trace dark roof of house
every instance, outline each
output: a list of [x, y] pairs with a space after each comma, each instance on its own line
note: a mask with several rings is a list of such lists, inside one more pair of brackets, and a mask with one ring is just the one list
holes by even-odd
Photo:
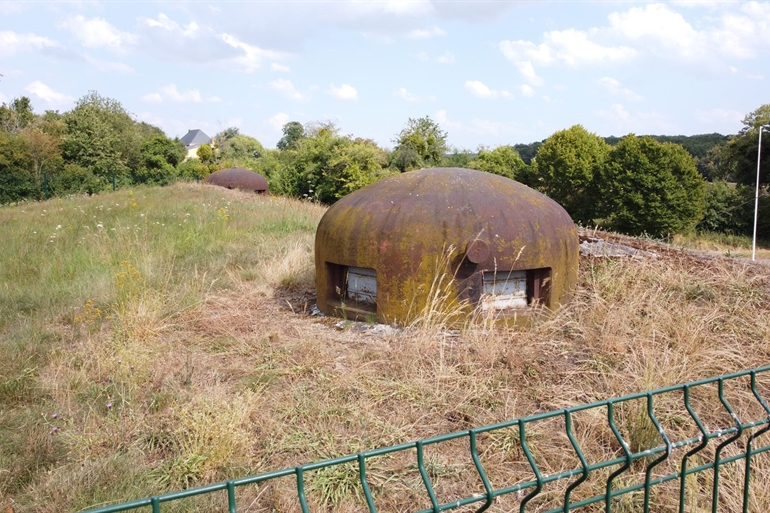
[[211, 138], [205, 134], [202, 130], [196, 129], [194, 130], [189, 130], [187, 134], [180, 139], [180, 140], [186, 147], [199, 146], [203, 144], [208, 144], [211, 142]]

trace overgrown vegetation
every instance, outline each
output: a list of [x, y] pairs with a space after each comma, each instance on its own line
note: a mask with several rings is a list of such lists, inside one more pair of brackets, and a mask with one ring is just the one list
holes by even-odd
[[[746, 206], [750, 203], [755, 174], [759, 125], [770, 123], [770, 105], [764, 105], [746, 116], [743, 130], [728, 138], [715, 133], [691, 136], [598, 137], [578, 125], [556, 132], [542, 142], [468, 150], [449, 147], [447, 131], [429, 117], [410, 118], [393, 139], [394, 149], [381, 148], [372, 140], [342, 133], [332, 122], [286, 123], [276, 149], [265, 148], [259, 141], [230, 126], [197, 149], [197, 158], [187, 159], [181, 142], [169, 139], [159, 128], [137, 121], [116, 101], [92, 92], [81, 98], [70, 112], [35, 114], [27, 97], [18, 98], [0, 107], [0, 204], [85, 192], [90, 194], [131, 185], [166, 185], [181, 180], [200, 180], [219, 169], [235, 166], [253, 170], [266, 176], [273, 194], [317, 200], [327, 205], [387, 175], [429, 167], [467, 167], [501, 175], [529, 185], [556, 200], [583, 226], [595, 226], [631, 234], [667, 237], [696, 230], [745, 235], [753, 230], [753, 209]], [[758, 231], [760, 240], [770, 237], [770, 217], [762, 216]], [[770, 209], [766, 196], [768, 173], [761, 174], [762, 210]], [[729, 182], [736, 189], [729, 193], [720, 183]], [[762, 168], [770, 166], [766, 151], [762, 157]]]
[[[195, 184], [179, 184], [164, 188], [140, 188], [1, 208], [4, 241], [0, 252], [0, 509], [38, 512], [71, 511], [295, 465], [756, 366], [768, 361], [770, 268], [725, 256], [727, 246], [718, 246], [716, 256], [698, 256], [650, 241], [625, 240], [658, 252], [660, 259], [582, 260], [579, 286], [571, 304], [528, 327], [495, 327], [481, 320], [449, 332], [434, 311], [410, 328], [383, 334], [309, 315], [314, 304], [312, 235], [324, 208], [310, 202], [253, 195]], [[416, 467], [395, 456], [371, 462], [371, 484], [383, 512], [428, 506]], [[426, 453], [426, 463], [442, 500], [467, 496], [480, 490], [463, 445]], [[317, 511], [361, 511], [360, 490], [350, 467], [339, 467], [307, 475], [310, 502]], [[482, 441], [482, 457], [495, 485], [531, 478], [517, 446], [515, 430]], [[298, 508], [291, 479], [238, 491], [247, 511], [290, 511]], [[576, 463], [552, 436], [557, 427], [545, 421], [527, 435], [544, 471]], [[576, 419], [578, 439], [593, 461], [620, 455], [600, 417]], [[751, 488], [756, 511], [770, 503], [769, 464], [765, 456], [755, 456], [756, 472]], [[650, 443], [650, 435], [636, 408], [617, 412], [619, 425], [630, 432], [636, 448]], [[723, 510], [734, 512], [743, 481], [738, 463], [723, 471]], [[211, 511], [222, 505], [222, 494], [176, 504], [168, 511]], [[657, 414], [669, 429], [687, 432], [694, 427], [681, 422], [680, 404], [673, 402]], [[708, 509], [710, 483], [691, 479], [687, 504]], [[704, 401], [699, 412], [709, 426], [729, 425], [712, 402]], [[676, 496], [663, 486], [654, 497], [654, 511], [670, 511]], [[603, 492], [600, 472], [579, 494]], [[518, 507], [514, 496], [494, 504], [499, 512]], [[751, 392], [731, 389], [732, 398]]]

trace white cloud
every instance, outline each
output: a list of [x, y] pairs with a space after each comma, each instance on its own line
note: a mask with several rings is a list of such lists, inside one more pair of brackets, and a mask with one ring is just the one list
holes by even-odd
[[277, 113], [266, 120], [265, 123], [271, 127], [275, 132], [281, 132], [284, 125], [290, 121], [290, 116], [285, 113]]
[[406, 88], [402, 87], [393, 93], [394, 97], [402, 99], [408, 102], [436, 101], [436, 97], [432, 95], [426, 96], [422, 96], [409, 92]]
[[175, 84], [170, 84], [161, 88], [159, 92], [151, 93], [143, 96], [142, 100], [149, 103], [162, 103], [165, 101], [169, 101], [177, 103], [199, 103], [208, 102], [217, 103], [222, 100], [216, 96], [204, 98], [197, 89], [191, 90], [184, 92], [179, 90]]
[[763, 2], [745, 2], [737, 9], [733, 7], [737, 4], [728, 4], [731, 8], [701, 19], [696, 28], [681, 14], [671, 9], [669, 5], [661, 3], [653, 3], [640, 7], [634, 7], [624, 12], [615, 12], [608, 16], [610, 25], [607, 33], [634, 43], [641, 52], [670, 60], [692, 63], [718, 70], [722, 67], [729, 70], [731, 66], [720, 63], [720, 59], [749, 59], [770, 53], [770, 4]]
[[343, 84], [338, 87], [334, 84], [330, 84], [329, 88], [326, 90], [329, 94], [339, 99], [348, 100], [354, 100], [358, 99], [358, 95], [357, 90], [353, 87], [347, 84]]
[[500, 42], [499, 47], [504, 56], [515, 65], [527, 82], [532, 85], [542, 85], [543, 81], [536, 73], [534, 65], [543, 66], [549, 66], [558, 63], [575, 68], [586, 65], [594, 65], [628, 61], [636, 55], [636, 51], [632, 48], [625, 46], [606, 46], [591, 40], [597, 33], [596, 28], [586, 32], [573, 29], [569, 29], [561, 31], [551, 31], [544, 34], [542, 43], [536, 44], [530, 41], [518, 40], [514, 41], [506, 40]]
[[0, 104], [6, 104], [9, 102], [9, 98], [5, 96], [1, 91], [0, 94]]
[[727, 12], [720, 20], [722, 26], [714, 30], [711, 36], [717, 47], [725, 56], [746, 59], [770, 52], [770, 3], [749, 2], [741, 5], [741, 13]]
[[744, 115], [743, 113], [731, 109], [715, 108], [716, 109], [704, 110], [696, 110], [696, 116], [699, 121], [707, 123], [719, 122], [726, 121], [733, 122], [737, 125], [742, 122]]
[[9, 2], [0, 2], [0, 14], [7, 15], [18, 13], [23, 11], [28, 4], [21, 2]]
[[421, 17], [426, 15], [433, 14], [434, 10], [431, 0], [388, 0], [382, 3], [381, 9], [385, 12], [392, 13], [401, 16], [417, 16]]
[[180, 92], [175, 84], [171, 84], [161, 89], [162, 95], [166, 98], [174, 102], [181, 103], [200, 103], [204, 100], [198, 90], [190, 90], [186, 92]]
[[31, 33], [25, 34], [21, 34], [11, 31], [0, 31], [0, 55], [4, 55], [8, 56], [18, 52], [58, 47], [60, 43], [46, 37], [36, 35]]
[[526, 133], [518, 124], [478, 118], [473, 118], [469, 123], [465, 124], [453, 120], [449, 118], [447, 111], [442, 109], [436, 112], [434, 118], [441, 126], [445, 130], [449, 129], [458, 132], [470, 133], [482, 136], [498, 136], [506, 134], [517, 134], [521, 135]]
[[412, 39], [428, 39], [437, 36], [441, 36], [446, 35], [446, 32], [438, 26], [433, 26], [427, 29], [417, 29], [413, 30], [408, 33], [408, 37]]
[[462, 124], [459, 122], [455, 122], [449, 119], [448, 115], [446, 110], [442, 109], [436, 112], [434, 117], [435, 117], [437, 123], [441, 125], [445, 129], [462, 129]]
[[712, 0], [673, 0], [671, 3], [678, 6], [687, 7], [698, 7], [717, 8], [720, 4], [733, 3], [728, 0], [723, 2]]
[[518, 133], [522, 131], [515, 126], [514, 124], [485, 119], [474, 118], [471, 122], [469, 130], [476, 134], [486, 136], [499, 136], [510, 133]]
[[545, 54], [542, 50], [534, 48], [534, 44], [529, 42], [519, 41], [514, 42], [508, 41], [504, 41], [500, 43], [500, 48], [506, 58], [513, 63], [525, 80], [530, 84], [535, 86], [539, 86], [543, 84], [543, 80], [536, 72], [532, 63], [532, 57], [537, 57], [538, 60], [552, 62], [548, 54], [549, 50], [545, 48]]
[[69, 18], [59, 24], [59, 28], [63, 28], [68, 30], [74, 38], [80, 41], [81, 45], [88, 48], [108, 48], [113, 51], [120, 53], [124, 53], [137, 42], [137, 36], [130, 33], [121, 31], [102, 18], [97, 18], [87, 19], [81, 15], [77, 15]]
[[[188, 63], [197, 67], [211, 65], [220, 69], [224, 68], [229, 72], [251, 73], [269, 63], [285, 58], [286, 54], [265, 49], [249, 43], [250, 39], [245, 39], [237, 34], [220, 32], [202, 22], [190, 21], [186, 23], [176, 21], [162, 13], [156, 18], [138, 18], [138, 25], [141, 36], [137, 46], [143, 54], [153, 59], [160, 59], [176, 63]], [[212, 16], [208, 9], [204, 13], [200, 13], [201, 19], [210, 19]], [[279, 66], [272, 69], [280, 71], [289, 71]]]
[[[625, 62], [636, 56], [636, 50], [626, 46], [604, 46], [593, 41], [589, 37], [589, 33], [572, 29], [560, 31], [552, 31], [545, 34], [545, 42], [553, 51], [553, 56], [557, 61], [561, 61], [571, 67], [576, 67], [584, 65], [613, 63], [614, 62]], [[596, 34], [592, 30], [590, 34]]]
[[540, 65], [549, 65], [555, 60], [550, 47], [544, 43], [539, 45], [529, 41], [520, 40], [514, 41], [504, 40], [499, 45], [500, 49], [505, 57], [510, 61], [514, 63], [525, 62], [534, 62]]
[[63, 106], [67, 105], [73, 102], [75, 99], [70, 96], [56, 91], [40, 81], [34, 81], [25, 88], [25, 91], [36, 96], [50, 105]]
[[644, 111], [630, 112], [621, 104], [616, 103], [612, 105], [609, 110], [598, 110], [593, 113], [598, 117], [604, 119], [609, 122], [612, 130], [616, 130], [621, 134], [634, 133], [638, 134], [655, 133], [675, 133], [681, 128], [670, 122], [662, 114], [652, 111], [646, 112]]
[[535, 95], [535, 91], [530, 85], [526, 84], [522, 84], [519, 88], [522, 95], [522, 96], [527, 97], [532, 97]]
[[263, 60], [268, 59], [273, 59], [279, 57], [276, 52], [265, 50], [261, 48], [241, 41], [233, 35], [224, 33], [219, 36], [225, 43], [234, 48], [241, 50], [244, 53], [234, 59], [235, 64], [239, 66], [242, 72], [252, 72], [261, 67]]
[[163, 97], [158, 93], [148, 93], [142, 97], [142, 101], [149, 103], [162, 103], [163, 101]]
[[628, 121], [631, 117], [622, 104], [613, 104], [610, 110], [608, 111], [601, 110], [596, 112], [600, 116], [613, 121]]
[[199, 35], [201, 31], [200, 26], [195, 22], [191, 22], [184, 27], [175, 21], [171, 20], [168, 16], [160, 12], [157, 20], [149, 18], [140, 18], [140, 22], [149, 27], [162, 28], [168, 31], [174, 32], [188, 38], [193, 38]]
[[84, 57], [87, 62], [98, 70], [110, 73], [116, 73], [124, 75], [127, 75], [135, 73], [135, 69], [131, 66], [127, 64], [119, 62], [111, 62], [95, 58], [89, 55], [85, 55]]
[[309, 97], [298, 91], [290, 80], [284, 79], [276, 79], [268, 84], [270, 88], [287, 98], [300, 102], [309, 100]]
[[421, 52], [414, 54], [409, 54], [410, 57], [418, 60], [422, 62], [426, 62], [433, 61], [442, 64], [453, 64], [456, 62], [456, 58], [454, 54], [449, 51], [444, 52], [444, 53], [433, 58], [426, 52]]
[[708, 50], [707, 37], [701, 32], [695, 30], [684, 18], [681, 14], [673, 11], [667, 6], [663, 4], [648, 4], [643, 7], [634, 7], [623, 13], [611, 13], [608, 18], [612, 29], [627, 39], [642, 42], [646, 40], [659, 46], [658, 51], [674, 52], [681, 56], [689, 58], [707, 56]]
[[643, 99], [642, 96], [635, 93], [630, 89], [622, 86], [616, 79], [609, 77], [603, 77], [597, 80], [597, 84], [607, 91], [611, 95], [616, 96], [620, 96], [629, 101], [639, 101]]
[[279, 72], [284, 72], [286, 73], [291, 72], [291, 67], [276, 63], [272, 63], [270, 68], [274, 71]]
[[495, 90], [491, 89], [483, 83], [479, 81], [465, 81], [465, 89], [470, 92], [472, 96], [485, 99], [504, 98], [508, 99], [512, 98], [511, 93], [506, 90]]
[[411, 102], [416, 102], [420, 101], [420, 97], [414, 94], [408, 92], [406, 88], [400, 87], [394, 94], [395, 97], [400, 98], [406, 101]]

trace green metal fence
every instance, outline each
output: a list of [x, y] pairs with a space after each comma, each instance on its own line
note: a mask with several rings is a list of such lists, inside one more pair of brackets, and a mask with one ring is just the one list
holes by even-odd
[[[89, 513], [109, 513], [148, 507], [154, 512], [161, 512], [161, 504], [204, 494], [224, 494], [230, 513], [237, 512], [236, 489], [248, 485], [258, 485], [285, 477], [292, 479], [301, 511], [309, 512], [306, 477], [310, 472], [342, 465], [357, 466], [357, 481], [369, 512], [377, 512], [377, 493], [373, 493], [367, 474], [367, 464], [381, 456], [413, 451], [426, 498], [432, 506], [420, 512], [438, 512], [473, 506], [475, 511], [485, 511], [502, 497], [514, 497], [520, 512], [546, 509], [541, 505], [535, 508], [533, 500], [540, 498], [548, 484], [563, 483], [556, 507], [549, 507], [547, 513], [566, 512], [591, 506], [611, 512], [618, 497], [631, 493], [643, 494], [639, 501], [646, 513], [651, 510], [651, 493], [655, 487], [667, 483], [678, 491], [678, 512], [685, 512], [687, 477], [700, 473], [698, 486], [710, 496], [711, 511], [719, 511], [720, 477], [727, 476], [742, 489], [742, 512], [750, 511], [750, 486], [752, 482], [752, 457], [770, 450], [770, 437], [763, 437], [763, 444], [757, 439], [770, 429], [770, 408], [760, 392], [770, 390], [770, 365], [755, 369], [549, 412], [509, 421], [267, 473], [90, 510]], [[484, 490], [459, 500], [440, 503], [426, 461], [426, 448], [460, 440], [466, 446], [469, 468], [477, 473]], [[521, 461], [528, 464], [532, 478], [507, 486], [493, 487], [479, 452], [479, 439], [492, 433], [511, 429], [515, 431]], [[579, 464], [573, 468], [544, 474], [532, 449], [531, 425], [548, 419], [557, 420]], [[600, 412], [614, 438], [613, 458], [592, 463], [578, 442], [574, 427], [576, 416], [591, 410]], [[655, 443], [634, 452], [617, 421], [617, 412], [635, 403], [642, 422], [654, 427]], [[669, 409], [673, 397], [686, 415], [676, 421], [690, 423], [695, 436], [677, 438], [665, 429], [655, 413], [664, 397]], [[610, 475], [601, 477], [603, 492], [578, 500], [572, 500], [587, 480], [604, 469]], [[731, 424], [708, 428], [696, 410], [706, 407], [709, 418], [720, 413]], [[730, 402], [727, 388], [742, 392], [739, 408]], [[620, 476], [628, 475], [632, 466], [643, 481], [631, 484]], [[665, 466], [675, 471], [658, 475]], [[764, 511], [770, 510], [770, 504], [764, 504]], [[684, 454], [677, 458], [672, 455], [676, 452]], [[724, 466], [735, 462], [727, 471]], [[713, 397], [711, 403], [704, 397]]]

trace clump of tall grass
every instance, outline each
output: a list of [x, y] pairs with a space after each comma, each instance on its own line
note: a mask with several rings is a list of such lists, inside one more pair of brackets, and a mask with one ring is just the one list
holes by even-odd
[[455, 280], [459, 267], [459, 261], [456, 257], [458, 252], [454, 246], [448, 246], [429, 263], [429, 269], [424, 269], [420, 272], [432, 277], [429, 288], [425, 290], [421, 285], [409, 301], [410, 307], [406, 315], [406, 325], [413, 329], [444, 329], [449, 327], [467, 316], [472, 307], [468, 301], [459, 299]]

